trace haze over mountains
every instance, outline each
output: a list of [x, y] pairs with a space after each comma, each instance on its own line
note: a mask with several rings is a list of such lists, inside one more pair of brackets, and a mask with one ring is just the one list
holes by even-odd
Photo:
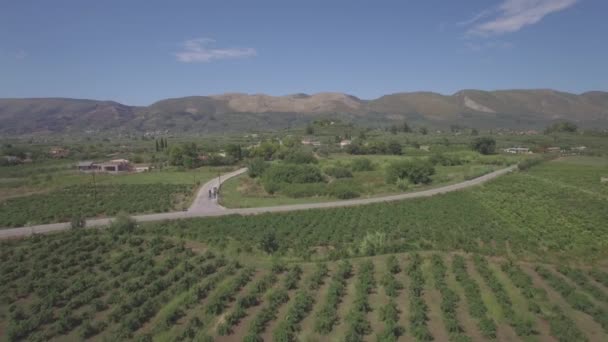
[[342, 93], [295, 94], [286, 96], [252, 95], [234, 93], [206, 96], [195, 96], [162, 100], [146, 107], [130, 106], [111, 101], [103, 101], [61, 98], [0, 99], [0, 134], [7, 135], [117, 131], [129, 131], [138, 132], [166, 130], [173, 133], [182, 133], [269, 130], [297, 126], [322, 118], [338, 119], [368, 126], [387, 126], [405, 121], [413, 125], [443, 128], [452, 124], [480, 128], [513, 128], [517, 129], [542, 128], [554, 121], [567, 120], [577, 123], [583, 127], [608, 128], [608, 92], [588, 92], [579, 95], [551, 90], [509, 90], [495, 91], [463, 90], [449, 96], [428, 92], [399, 93], [387, 95], [373, 100], [364, 100]]

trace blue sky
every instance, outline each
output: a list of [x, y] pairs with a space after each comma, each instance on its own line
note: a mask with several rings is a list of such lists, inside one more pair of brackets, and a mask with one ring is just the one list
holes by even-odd
[[420, 90], [451, 94], [461, 89], [551, 88], [578, 93], [590, 90], [608, 90], [608, 0], [496, 0], [340, 1], [336, 0], [282, 1], [195, 1], [57, 0], [53, 1], [1, 0], [0, 5], [0, 97], [64, 97], [108, 99], [134, 105], [146, 105], [163, 98], [236, 92], [282, 95], [301, 92], [340, 91], [368, 100], [389, 93]]

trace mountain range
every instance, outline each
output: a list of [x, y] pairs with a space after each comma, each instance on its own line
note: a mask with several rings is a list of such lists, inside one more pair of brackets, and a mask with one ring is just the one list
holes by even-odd
[[407, 122], [411, 125], [442, 128], [454, 125], [481, 128], [504, 128], [521, 129], [542, 128], [555, 121], [569, 120], [583, 127], [608, 128], [608, 92], [597, 91], [577, 94], [542, 89], [538, 90], [503, 90], [497, 91], [463, 90], [451, 95], [428, 92], [395, 93], [371, 100], [363, 100], [353, 96], [341, 93], [296, 94], [283, 96], [253, 95], [234, 93], [206, 96], [194, 96], [161, 100], [148, 106], [130, 106], [111, 101], [59, 98], [36, 98], [0, 99], [0, 134], [7, 136], [30, 134], [126, 131], [133, 132], [167, 131], [173, 133], [186, 133], [235, 132], [269, 130], [303, 125], [317, 119], [335, 119], [375, 127]]

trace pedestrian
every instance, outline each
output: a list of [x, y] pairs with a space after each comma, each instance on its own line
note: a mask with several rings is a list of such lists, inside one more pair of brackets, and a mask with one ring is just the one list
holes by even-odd
[[208, 194], [208, 198], [211, 199], [212, 197], [212, 191], [213, 190], [209, 189]]

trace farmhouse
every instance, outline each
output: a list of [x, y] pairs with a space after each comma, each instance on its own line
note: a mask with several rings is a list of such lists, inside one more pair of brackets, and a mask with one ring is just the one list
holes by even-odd
[[561, 151], [560, 147], [550, 147], [546, 148], [547, 153], [559, 153]]
[[98, 165], [91, 161], [82, 161], [77, 164], [77, 167], [79, 171], [84, 172], [94, 171], [99, 170], [99, 165]]
[[345, 139], [340, 141], [340, 147], [343, 148], [352, 144], [352, 141], [350, 140]]
[[146, 164], [135, 164], [133, 168], [135, 172], [139, 173], [143, 172], [147, 172], [150, 171], [150, 165]]
[[65, 158], [68, 156], [69, 156], [70, 151], [67, 149], [66, 149], [59, 147], [54, 147], [49, 150], [49, 156], [52, 158]]
[[131, 171], [132, 167], [129, 161], [125, 159], [114, 159], [116, 160], [111, 160], [111, 161], [100, 164], [100, 170], [104, 172], [114, 173]]
[[77, 165], [78, 170], [82, 172], [90, 172], [94, 171], [99, 172], [115, 173], [135, 171], [136, 170], [127, 159], [116, 159], [101, 163], [96, 163], [91, 161], [87, 161], [79, 162]]
[[504, 150], [505, 152], [515, 154], [528, 154], [532, 153], [529, 148], [521, 147], [512, 147]]
[[316, 147], [321, 146], [321, 143], [318, 141], [312, 139], [306, 138], [301, 140], [301, 144], [306, 145], [311, 145]]
[[12, 164], [17, 164], [22, 162], [22, 161], [19, 157], [15, 156], [7, 155], [8, 156], [4, 156], [3, 158], [7, 163]]

